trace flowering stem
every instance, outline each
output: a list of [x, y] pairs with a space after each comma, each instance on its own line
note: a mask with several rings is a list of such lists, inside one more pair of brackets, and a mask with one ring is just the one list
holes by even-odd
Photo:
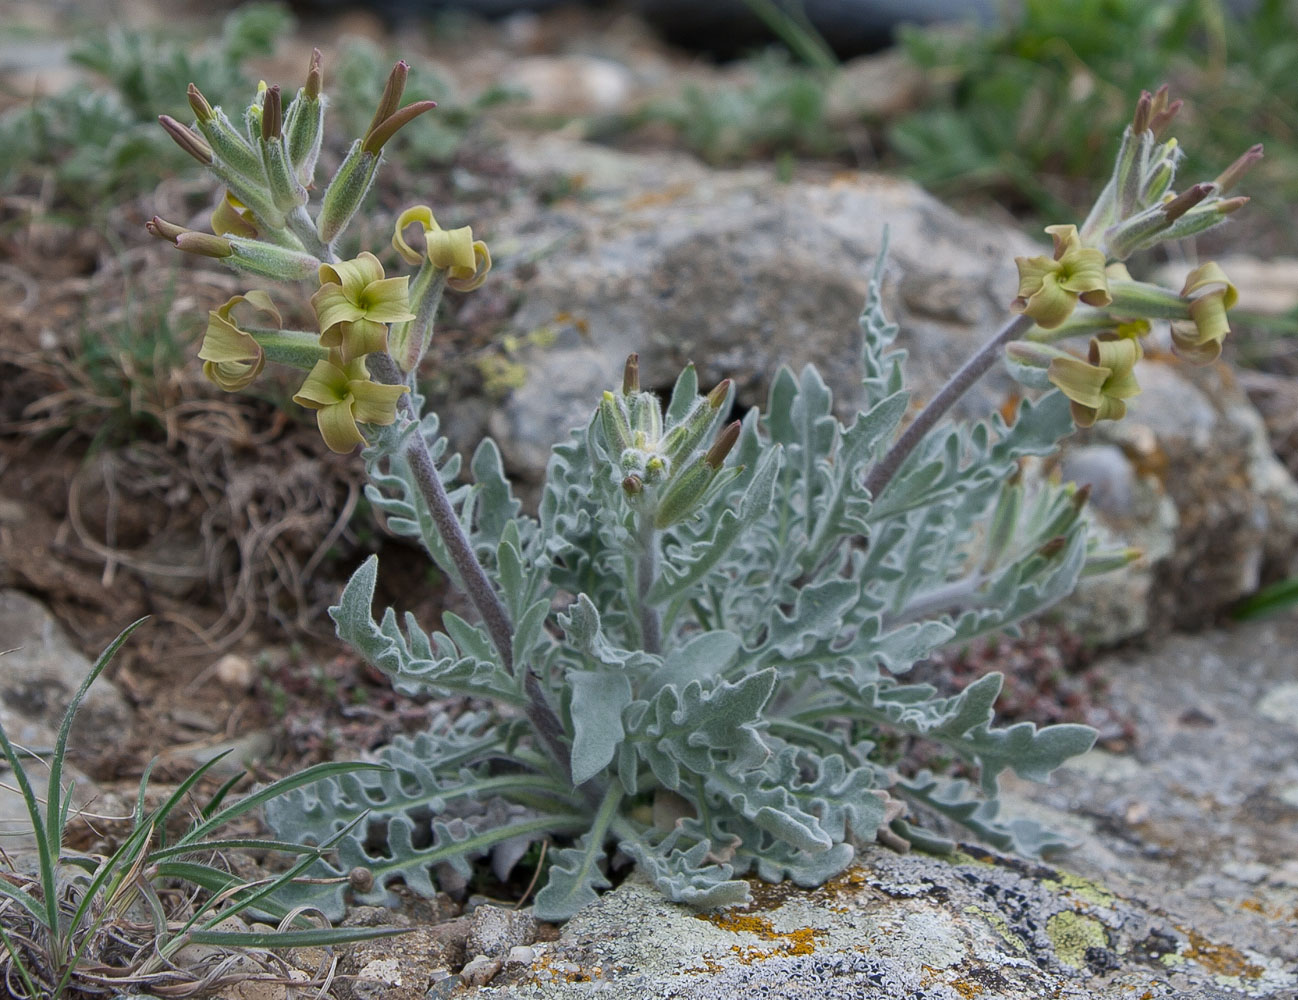
[[661, 619], [658, 609], [649, 601], [648, 596], [657, 576], [658, 565], [658, 543], [651, 513], [641, 514], [640, 535], [641, 550], [637, 567], [637, 594], [639, 606], [642, 646], [645, 652], [657, 655], [662, 652]]
[[947, 382], [908, 426], [884, 457], [872, 467], [866, 477], [864, 486], [872, 498], [877, 500], [915, 448], [969, 388], [991, 368], [1007, 343], [1023, 335], [1034, 325], [1034, 319], [1021, 313], [1007, 321], [992, 339], [986, 342]]
[[304, 249], [323, 263], [335, 263], [337, 258], [330, 248], [318, 237], [315, 224], [310, 218], [305, 208], [300, 206], [286, 215], [286, 225], [301, 242]]
[[[467, 595], [479, 613], [508, 673], [515, 676], [512, 642], [514, 631], [508, 611], [473, 550], [472, 545], [454, 510], [423, 436], [417, 432], [410, 436], [406, 456], [434, 523], [461, 578]], [[562, 724], [546, 699], [535, 671], [528, 667], [524, 679], [528, 718], [551, 756], [567, 774], [571, 773], [570, 752], [564, 740]], [[406, 380], [395, 361], [385, 351], [366, 355], [367, 366], [378, 381], [393, 385], [405, 384]], [[418, 423], [419, 418], [407, 393], [401, 400], [408, 418]]]

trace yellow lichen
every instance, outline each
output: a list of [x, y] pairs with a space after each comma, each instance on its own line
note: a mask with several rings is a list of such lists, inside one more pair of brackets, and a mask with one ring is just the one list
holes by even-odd
[[1110, 907], [1118, 900], [1114, 894], [1096, 883], [1076, 875], [1068, 873], [1059, 873], [1058, 879], [1044, 881], [1042, 885], [1053, 891], [1063, 891], [1086, 902], [1103, 907]]
[[768, 918], [749, 912], [726, 911], [722, 912], [698, 914], [698, 919], [706, 920], [722, 930], [750, 934], [763, 941], [778, 942], [777, 947], [765, 950], [749, 946], [732, 945], [730, 950], [746, 964], [774, 957], [787, 957], [813, 954], [818, 939], [826, 936], [826, 931], [814, 928], [804, 927], [786, 931], [777, 930]]
[[1262, 976], [1265, 970], [1256, 964], [1249, 962], [1243, 954], [1231, 946], [1212, 942], [1198, 932], [1178, 927], [1188, 938], [1187, 946], [1179, 953], [1182, 958], [1193, 961], [1215, 975], [1230, 977], [1255, 978]]
[[1056, 914], [1048, 920], [1045, 929], [1053, 947], [1056, 957], [1063, 963], [1079, 970], [1085, 968], [1087, 950], [1091, 948], [1107, 948], [1108, 940], [1104, 927], [1098, 920], [1075, 912], [1065, 911]]
[[1017, 952], [1026, 955], [1028, 951], [1028, 947], [1021, 937], [1013, 931], [1008, 922], [1002, 914], [998, 912], [986, 910], [976, 906], [970, 905], [963, 910], [967, 914], [974, 914], [983, 918], [995, 929], [1004, 942]]

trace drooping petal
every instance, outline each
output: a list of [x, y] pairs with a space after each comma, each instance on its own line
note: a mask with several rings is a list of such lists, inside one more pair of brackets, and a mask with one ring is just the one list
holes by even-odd
[[409, 391], [406, 386], [386, 385], [367, 380], [354, 380], [349, 383], [349, 391], [353, 399], [352, 413], [358, 422], [387, 426], [396, 420], [396, 405], [401, 396]]
[[1191, 271], [1187, 276], [1181, 292], [1182, 297], [1198, 297], [1221, 292], [1225, 309], [1233, 308], [1238, 300], [1238, 291], [1216, 262], [1208, 262]]
[[464, 278], [476, 271], [476, 264], [471, 227], [462, 227], [451, 230], [438, 229], [426, 233], [429, 260], [438, 268], [449, 271], [452, 276]]
[[1105, 381], [1110, 375], [1112, 370], [1088, 363], [1077, 358], [1056, 358], [1051, 362], [1048, 371], [1048, 380], [1057, 387], [1073, 402], [1091, 409], [1097, 409], [1103, 401], [1102, 389]]
[[235, 197], [227, 191], [211, 215], [210, 219], [213, 232], [218, 235], [230, 235], [255, 239], [260, 235], [251, 212]]
[[355, 447], [366, 443], [357, 426], [352, 410], [351, 401], [347, 400], [322, 407], [317, 411], [317, 422], [322, 438], [332, 452], [344, 454], [351, 452]]
[[282, 318], [268, 293], [263, 290], [253, 290], [241, 295], [235, 295], [209, 314], [209, 322], [198, 355], [204, 362], [204, 375], [225, 391], [231, 392], [240, 390], [250, 384], [265, 367], [265, 355], [263, 349], [251, 335], [238, 327], [231, 317], [232, 311], [241, 304], [248, 303], [258, 311], [268, 314], [278, 328]]
[[343, 361], [351, 362], [362, 357], [368, 353], [387, 350], [388, 340], [388, 326], [365, 318], [351, 322], [338, 324], [320, 338], [321, 346], [337, 348]]

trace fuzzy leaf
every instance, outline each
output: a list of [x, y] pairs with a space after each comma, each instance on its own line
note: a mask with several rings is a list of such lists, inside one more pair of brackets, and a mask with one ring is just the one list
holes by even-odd
[[632, 699], [631, 683], [624, 673], [618, 673], [569, 670], [567, 680], [572, 693], [571, 714], [574, 737], [572, 747], [572, 779], [574, 786], [580, 785], [596, 775], [610, 763], [624, 735], [622, 713]]

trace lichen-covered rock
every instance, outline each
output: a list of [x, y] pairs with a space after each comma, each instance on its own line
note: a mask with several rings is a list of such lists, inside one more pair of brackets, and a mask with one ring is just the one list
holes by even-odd
[[858, 865], [815, 891], [754, 883], [754, 902], [744, 909], [702, 914], [667, 902], [649, 885], [635, 877], [578, 914], [528, 971], [506, 986], [486, 987], [468, 996], [517, 1000], [572, 1000], [594, 996], [649, 1000], [714, 1000], [719, 997], [771, 996], [792, 1000], [957, 1000], [984, 995], [1014, 1000], [1043, 997], [1092, 998], [1166, 997], [1184, 989], [1217, 988], [1224, 955], [1238, 956], [1231, 974], [1254, 996], [1298, 985], [1294, 971], [1266, 957], [1183, 930], [1172, 919], [1047, 866], [1023, 863], [984, 852], [964, 853], [948, 859], [869, 848]]

